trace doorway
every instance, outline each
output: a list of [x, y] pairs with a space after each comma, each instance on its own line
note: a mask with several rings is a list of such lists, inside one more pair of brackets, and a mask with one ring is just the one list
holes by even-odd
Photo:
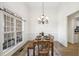
[[72, 55], [76, 56], [74, 55], [78, 56], [79, 54], [79, 11], [76, 12], [72, 14], [67, 17], [67, 24], [68, 36], [68, 48], [72, 53]]

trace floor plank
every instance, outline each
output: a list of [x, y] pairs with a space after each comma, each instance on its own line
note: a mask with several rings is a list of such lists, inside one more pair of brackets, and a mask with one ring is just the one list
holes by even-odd
[[79, 43], [75, 44], [68, 43], [68, 47], [64, 47], [63, 45], [56, 41], [55, 43], [54, 41], [54, 50], [56, 53], [57, 54], [58, 52], [58, 55], [67, 56], [79, 56]]

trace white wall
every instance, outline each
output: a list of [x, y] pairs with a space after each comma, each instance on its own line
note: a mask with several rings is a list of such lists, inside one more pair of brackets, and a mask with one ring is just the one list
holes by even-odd
[[37, 35], [41, 32], [43, 32], [47, 34], [51, 34], [54, 35], [56, 41], [57, 37], [57, 33], [58, 35], [57, 28], [58, 24], [57, 26], [56, 12], [56, 9], [57, 3], [44, 3], [45, 11], [45, 15], [48, 16], [49, 19], [47, 20], [49, 21], [48, 24], [38, 24], [38, 19], [42, 14], [42, 3], [29, 3], [30, 5], [30, 32], [29, 36], [30, 34], [30, 39], [32, 39], [36, 37], [36, 35]]
[[76, 20], [75, 19], [72, 15], [68, 17], [68, 42], [72, 43], [72, 44], [76, 42], [75, 35], [73, 34], [75, 34], [74, 30], [76, 27]]
[[19, 45], [18, 46], [13, 48], [14, 49], [9, 50], [9, 52], [6, 52], [5, 56], [6, 55], [11, 55], [19, 48], [28, 40], [28, 7], [27, 7], [26, 3], [24, 3], [18, 2], [20, 3], [14, 2], [15, 3], [12, 2], [8, 3], [10, 2], [6, 3], [8, 2], [4, 3], [6, 2], [0, 4], [3, 5], [0, 7], [4, 7], [14, 12], [19, 15], [25, 20], [27, 20], [26, 22], [23, 22], [23, 42]]
[[62, 2], [64, 3], [61, 3], [61, 7], [59, 8], [58, 19], [58, 41], [60, 42], [65, 46], [67, 46], [68, 37], [67, 32], [67, 16], [79, 10], [79, 3], [74, 2], [73, 4], [73, 2], [71, 3], [65, 2], [67, 3]]

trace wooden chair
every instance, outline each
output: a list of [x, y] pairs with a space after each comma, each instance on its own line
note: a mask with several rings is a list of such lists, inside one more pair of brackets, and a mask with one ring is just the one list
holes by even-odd
[[50, 48], [49, 50], [50, 46], [50, 41], [45, 40], [45, 41], [40, 40], [39, 42], [38, 40], [38, 55], [41, 56], [45, 56], [49, 55], [49, 52]]

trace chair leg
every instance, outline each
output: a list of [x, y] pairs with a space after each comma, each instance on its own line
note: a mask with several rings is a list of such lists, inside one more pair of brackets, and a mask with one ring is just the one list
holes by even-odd
[[27, 49], [27, 56], [29, 56], [29, 49]]
[[33, 56], [35, 56], [35, 46], [33, 49]]
[[51, 55], [53, 56], [53, 42], [51, 45], [52, 45], [51, 49], [52, 47], [51, 51]]

